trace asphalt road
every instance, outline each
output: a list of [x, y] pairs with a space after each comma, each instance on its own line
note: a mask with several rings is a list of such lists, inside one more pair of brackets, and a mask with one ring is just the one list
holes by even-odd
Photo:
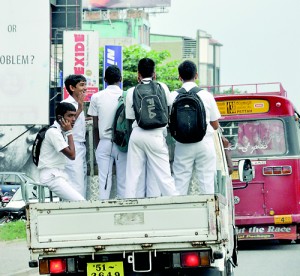
[[4, 242], [0, 241], [0, 276], [33, 276], [38, 275], [38, 268], [29, 268], [28, 263], [30, 258], [29, 251], [27, 247], [26, 241], [22, 240], [23, 241], [12, 241]]
[[239, 260], [239, 266], [235, 270], [233, 275], [237, 276], [300, 276], [300, 245], [293, 242], [288, 244], [283, 244], [277, 241], [250, 241], [252, 242], [241, 243], [239, 246], [238, 258]]
[[[239, 265], [235, 270], [235, 276], [241, 276], [300, 276], [300, 244], [293, 243], [284, 245], [276, 242], [250, 242], [239, 246]], [[0, 276], [39, 276], [38, 268], [33, 269], [28, 267], [28, 262], [30, 257], [26, 242], [27, 241], [13, 241], [11, 242], [0, 242]]]

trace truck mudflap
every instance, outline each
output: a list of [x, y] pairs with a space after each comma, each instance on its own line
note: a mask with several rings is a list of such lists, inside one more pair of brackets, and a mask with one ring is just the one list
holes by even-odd
[[37, 203], [27, 205], [28, 222], [27, 229], [28, 245], [32, 251], [53, 250], [67, 251], [76, 248], [77, 253], [101, 251], [109, 251], [140, 250], [144, 248], [150, 248], [154, 250], [170, 250], [182, 247], [199, 245], [208, 242], [218, 241], [217, 220], [217, 214], [219, 210], [218, 198], [213, 195], [188, 195], [190, 196], [166, 197], [120, 200], [76, 202]]

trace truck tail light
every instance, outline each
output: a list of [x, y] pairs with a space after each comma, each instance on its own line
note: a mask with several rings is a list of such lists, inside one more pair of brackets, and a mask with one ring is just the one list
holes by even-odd
[[66, 272], [66, 260], [64, 259], [51, 259], [49, 263], [50, 273], [55, 274]]
[[209, 264], [209, 253], [207, 252], [184, 252], [186, 253], [181, 253], [181, 266], [184, 267], [191, 267], [208, 266]]
[[39, 262], [39, 272], [42, 276], [44, 274], [48, 274], [50, 273], [49, 270], [49, 261], [46, 259], [40, 259]]
[[198, 267], [200, 264], [200, 257], [199, 253], [193, 252], [190, 252], [186, 253], [182, 253], [181, 256], [181, 261], [182, 267]]
[[68, 259], [62, 258], [57, 258], [53, 259], [40, 259], [39, 262], [39, 272], [41, 275], [48, 274], [56, 274], [68, 272], [66, 273], [72, 273], [76, 272], [76, 268], [75, 259], [73, 258], [66, 258]]
[[269, 176], [274, 175], [288, 175], [292, 174], [292, 167], [290, 166], [269, 166], [267, 167], [263, 167], [263, 175]]
[[66, 260], [64, 259], [42, 259], [40, 260], [39, 261], [39, 272], [41, 275], [46, 274], [57, 274], [66, 272]]

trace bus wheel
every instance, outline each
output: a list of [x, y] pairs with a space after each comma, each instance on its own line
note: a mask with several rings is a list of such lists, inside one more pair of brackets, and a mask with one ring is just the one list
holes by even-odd
[[282, 239], [284, 240], [279, 240], [279, 244], [285, 245], [290, 244], [291, 244], [292, 240], [286, 240]]

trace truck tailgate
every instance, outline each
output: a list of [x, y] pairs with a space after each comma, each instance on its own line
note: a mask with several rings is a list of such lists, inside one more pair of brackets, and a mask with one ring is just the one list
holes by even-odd
[[123, 250], [127, 249], [141, 248], [141, 244], [153, 244], [156, 249], [168, 248], [173, 247], [177, 243], [186, 243], [217, 240], [216, 199], [214, 195], [191, 195], [187, 196], [119, 200], [76, 202], [36, 203], [27, 205], [27, 212], [28, 216], [27, 227], [28, 244], [31, 249], [48, 248], [102, 246], [106, 248], [111, 247], [113, 251], [122, 246]]

